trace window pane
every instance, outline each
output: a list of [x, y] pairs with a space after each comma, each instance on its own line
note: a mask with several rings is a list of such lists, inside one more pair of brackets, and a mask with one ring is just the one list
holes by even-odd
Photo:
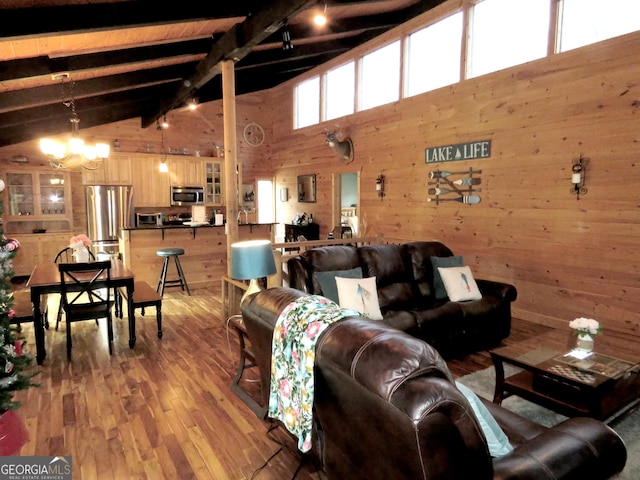
[[406, 96], [412, 96], [460, 81], [461, 44], [463, 21], [463, 13], [459, 12], [408, 36], [408, 50], [407, 83]]
[[355, 80], [355, 63], [351, 62], [326, 73], [325, 80], [326, 95], [325, 96], [326, 107], [325, 114], [325, 120], [329, 120], [346, 115], [352, 114], [354, 110]]
[[560, 51], [565, 51], [635, 31], [640, 29], [640, 0], [564, 0], [562, 17]]
[[371, 53], [366, 55], [361, 58], [361, 71], [360, 94], [359, 110], [362, 110], [399, 100], [400, 64], [400, 41], [396, 41]]
[[295, 106], [296, 110], [295, 121], [295, 128], [300, 128], [311, 125], [318, 124], [320, 120], [320, 81], [319, 77], [315, 77], [296, 86], [295, 91]]
[[468, 72], [469, 77], [474, 77], [543, 57], [547, 54], [548, 37], [550, 16], [550, 0], [484, 0], [474, 6], [472, 10], [472, 27]]

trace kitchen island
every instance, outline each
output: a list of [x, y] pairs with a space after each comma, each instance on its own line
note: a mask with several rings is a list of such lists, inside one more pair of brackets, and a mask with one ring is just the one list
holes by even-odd
[[[156, 251], [162, 248], [182, 248], [186, 252], [179, 259], [190, 289], [206, 286], [219, 286], [221, 277], [227, 274], [227, 238], [224, 225], [220, 226], [205, 224], [196, 225], [179, 225], [149, 226], [123, 229], [120, 247], [124, 264], [134, 273], [136, 280], [145, 281], [155, 289], [162, 269], [163, 257], [157, 256]], [[268, 239], [272, 241], [275, 231], [274, 224], [270, 223], [264, 224], [250, 223], [238, 225], [238, 241], [258, 239]], [[170, 262], [168, 278], [176, 275], [175, 264]]]

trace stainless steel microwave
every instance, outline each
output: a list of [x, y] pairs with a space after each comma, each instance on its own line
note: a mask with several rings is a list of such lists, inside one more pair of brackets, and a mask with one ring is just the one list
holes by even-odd
[[171, 205], [177, 206], [194, 205], [204, 205], [204, 186], [171, 186]]

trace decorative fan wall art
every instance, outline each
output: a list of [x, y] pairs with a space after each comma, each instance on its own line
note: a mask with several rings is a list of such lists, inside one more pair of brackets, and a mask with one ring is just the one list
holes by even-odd
[[257, 147], [263, 144], [265, 137], [265, 133], [263, 129], [259, 124], [253, 122], [246, 125], [243, 131], [243, 138], [247, 144], [253, 147]]

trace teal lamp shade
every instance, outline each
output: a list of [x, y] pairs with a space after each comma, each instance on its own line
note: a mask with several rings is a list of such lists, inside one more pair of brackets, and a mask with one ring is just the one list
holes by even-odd
[[249, 287], [241, 299], [241, 305], [249, 295], [261, 290], [256, 279], [272, 275], [277, 271], [273, 254], [272, 246], [270, 240], [252, 240], [250, 241], [239, 242], [231, 244], [231, 277], [237, 280], [250, 280]]

